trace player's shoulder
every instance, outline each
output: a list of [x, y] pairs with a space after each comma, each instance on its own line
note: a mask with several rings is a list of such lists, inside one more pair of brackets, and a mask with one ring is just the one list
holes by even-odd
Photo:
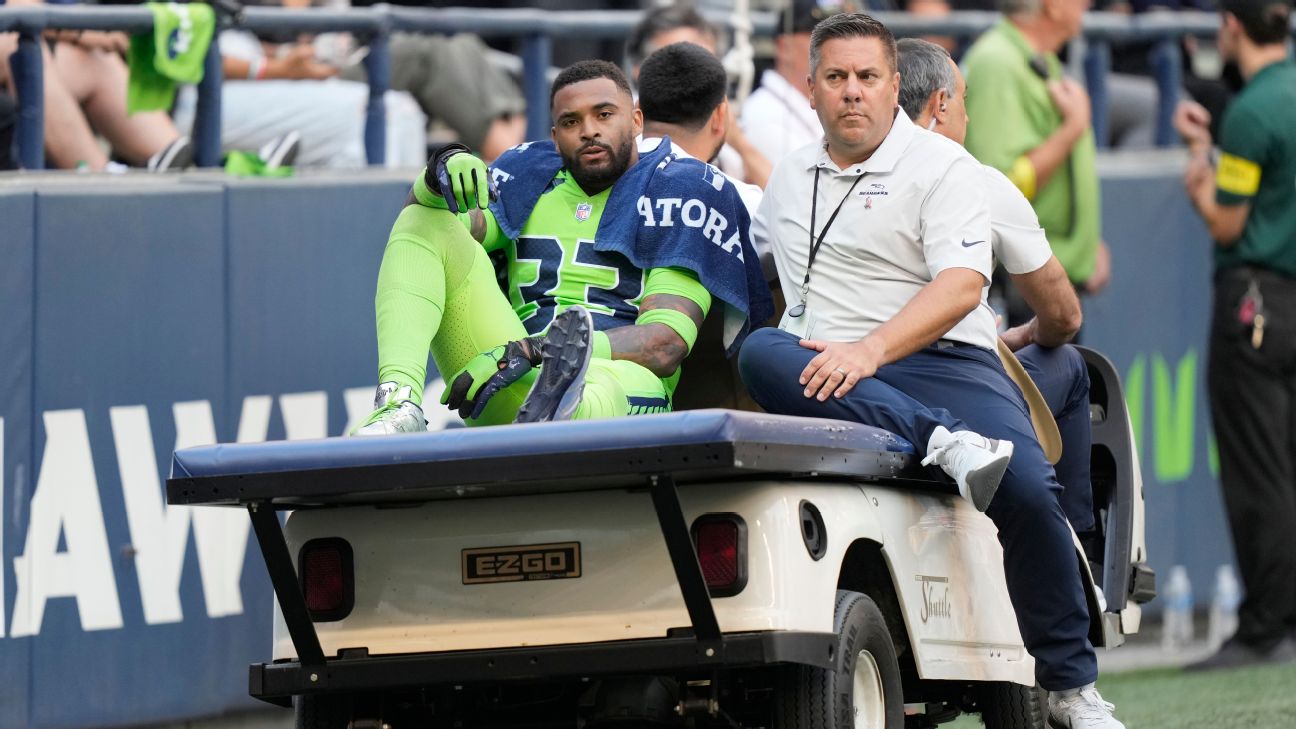
[[506, 171], [536, 164], [545, 159], [561, 158], [553, 141], [544, 141], [524, 142], [509, 148], [497, 157], [491, 164], [491, 168], [506, 170]]
[[657, 191], [679, 196], [706, 197], [717, 200], [736, 201], [740, 206], [742, 202], [736, 183], [715, 166], [692, 157], [671, 155], [663, 159], [654, 175], [653, 184]]

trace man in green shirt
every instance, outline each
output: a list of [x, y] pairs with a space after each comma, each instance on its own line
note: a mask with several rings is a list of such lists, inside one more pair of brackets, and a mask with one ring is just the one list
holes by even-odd
[[1220, 125], [1219, 164], [1212, 165], [1209, 114], [1196, 103], [1184, 102], [1174, 118], [1192, 153], [1184, 179], [1188, 195], [1215, 241], [1215, 291], [1208, 370], [1211, 412], [1218, 444], [1221, 484], [1245, 593], [1236, 634], [1213, 656], [1189, 668], [1202, 670], [1296, 659], [1296, 426], [1296, 202], [1296, 67], [1284, 47], [1291, 28], [1288, 0], [1221, 0], [1222, 26], [1217, 40], [1223, 58], [1236, 61], [1247, 85], [1228, 107]]
[[1005, 173], [1031, 202], [1052, 247], [1072, 283], [1087, 293], [1097, 293], [1110, 278], [1110, 258], [1101, 236], [1100, 201], [1088, 95], [1080, 84], [1063, 76], [1057, 51], [1079, 33], [1088, 0], [999, 0], [1004, 17], [972, 45], [962, 61], [967, 85], [967, 112], [970, 122], [965, 147], [980, 161]]

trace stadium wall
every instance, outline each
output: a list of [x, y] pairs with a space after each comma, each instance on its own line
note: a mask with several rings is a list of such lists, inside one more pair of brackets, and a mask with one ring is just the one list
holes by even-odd
[[[268, 656], [272, 596], [242, 510], [165, 508], [161, 491], [173, 447], [211, 442], [336, 436], [369, 410], [376, 367], [372, 307], [373, 285], [388, 229], [407, 192], [408, 176], [367, 172], [345, 176], [246, 182], [200, 173], [166, 181], [55, 176], [18, 178], [0, 188], [0, 490], [0, 729], [53, 729], [151, 724], [244, 711], [262, 706], [246, 697], [246, 665]], [[1109, 164], [1104, 171], [1105, 226], [1118, 270], [1110, 291], [1090, 301], [1086, 341], [1109, 354], [1126, 378], [1146, 478], [1150, 558], [1160, 573], [1182, 562], [1200, 587], [1230, 554], [1212, 465], [1202, 382], [1209, 275], [1208, 240], [1184, 199], [1175, 165]]]

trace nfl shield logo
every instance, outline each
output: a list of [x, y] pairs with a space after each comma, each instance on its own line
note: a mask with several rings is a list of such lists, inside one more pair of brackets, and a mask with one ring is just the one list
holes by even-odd
[[589, 203], [580, 203], [576, 206], [575, 213], [576, 221], [583, 222], [590, 218], [592, 211], [592, 205]]

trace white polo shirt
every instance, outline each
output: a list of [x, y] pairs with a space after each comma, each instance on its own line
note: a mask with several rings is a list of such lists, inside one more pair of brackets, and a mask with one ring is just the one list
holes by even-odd
[[778, 73], [767, 69], [761, 76], [761, 86], [753, 92], [743, 104], [740, 121], [743, 130], [749, 140], [772, 164], [776, 164], [790, 153], [805, 145], [820, 140], [823, 135], [821, 123], [807, 96], [800, 92]]
[[1044, 266], [1053, 255], [1044, 230], [1040, 227], [1036, 213], [1030, 203], [1015, 185], [999, 170], [986, 164], [983, 168], [986, 179], [985, 191], [991, 217], [992, 237], [991, 242], [995, 259], [1009, 274], [1023, 274], [1035, 271]]
[[[825, 238], [811, 269], [804, 336], [831, 341], [856, 341], [891, 318], [944, 269], [965, 267], [981, 274], [987, 285], [992, 270], [991, 227], [982, 168], [962, 147], [940, 135], [917, 128], [903, 113], [897, 113], [887, 137], [868, 160], [841, 170], [829, 157], [821, 141], [795, 151], [776, 167], [767, 186], [753, 234], [768, 237], [790, 312], [800, 300], [810, 246], [811, 199], [816, 169], [820, 175], [815, 231], [817, 237], [839, 203], [851, 191]], [[982, 293], [982, 303], [942, 338], [994, 349], [996, 334], [994, 316]], [[795, 330], [785, 315], [781, 327]]]

